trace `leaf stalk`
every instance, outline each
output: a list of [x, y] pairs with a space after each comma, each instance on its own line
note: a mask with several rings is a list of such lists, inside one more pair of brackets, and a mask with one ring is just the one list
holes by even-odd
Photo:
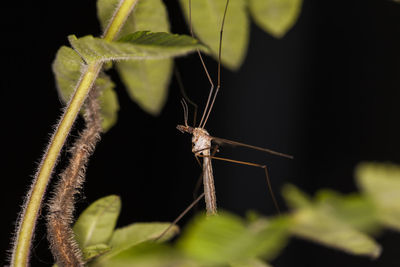
[[[54, 168], [57, 162], [60, 152], [80, 110], [87, 96], [103, 65], [103, 63], [96, 61], [85, 67], [73, 95], [64, 112], [59, 122], [42, 159], [30, 189], [27, 194], [16, 230], [11, 259], [11, 266], [24, 267], [29, 265], [29, 260], [30, 250], [36, 223], [41, 207], [43, 198], [49, 181]], [[138, 0], [121, 0], [103, 36], [107, 40], [114, 40]]]

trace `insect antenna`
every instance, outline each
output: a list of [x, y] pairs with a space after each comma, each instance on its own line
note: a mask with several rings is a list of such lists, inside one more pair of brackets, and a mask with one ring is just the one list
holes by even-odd
[[188, 126], [188, 107], [186, 102], [184, 98], [181, 99], [181, 104], [183, 108], [184, 116], [184, 122], [185, 126]]
[[174, 71], [175, 77], [176, 77], [181, 94], [184, 100], [190, 104], [194, 107], [193, 122], [192, 126], [193, 124], [195, 127], [197, 120], [197, 115], [198, 105], [195, 103], [188, 97], [184, 88], [180, 73], [177, 67], [175, 65]]

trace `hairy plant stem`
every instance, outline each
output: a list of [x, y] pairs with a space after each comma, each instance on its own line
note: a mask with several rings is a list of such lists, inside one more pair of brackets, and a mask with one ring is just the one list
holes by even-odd
[[81, 250], [75, 239], [75, 235], [71, 226], [73, 222], [73, 216], [75, 208], [75, 197], [79, 194], [85, 180], [86, 167], [90, 156], [92, 154], [97, 143], [100, 139], [100, 133], [102, 129], [101, 124], [100, 107], [98, 97], [99, 93], [97, 89], [93, 88], [90, 92], [86, 100], [84, 109], [85, 129], [81, 132], [70, 150], [71, 156], [68, 165], [60, 175], [48, 204], [47, 225], [47, 236], [54, 259], [59, 267], [70, 266], [84, 266], [84, 261]]
[[[31, 245], [36, 223], [46, 189], [61, 150], [76, 118], [89, 92], [103, 65], [101, 62], [94, 62], [86, 66], [77, 85], [74, 93], [70, 100], [52, 137], [40, 164], [30, 189], [26, 196], [21, 214], [17, 224], [11, 259], [11, 266], [24, 267], [28, 265]], [[104, 40], [113, 40], [116, 36], [138, 0], [121, 0], [103, 36]]]

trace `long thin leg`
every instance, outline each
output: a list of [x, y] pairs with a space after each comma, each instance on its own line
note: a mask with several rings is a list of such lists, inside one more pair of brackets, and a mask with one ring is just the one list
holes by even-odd
[[181, 220], [183, 216], [184, 216], [203, 198], [205, 194], [203, 193], [194, 201], [178, 216], [167, 228], [167, 229], [162, 232], [158, 237], [153, 240], [156, 241], [163, 237], [169, 230]]
[[269, 191], [275, 207], [279, 215], [280, 213], [280, 209], [274, 193], [273, 192], [271, 183], [267, 167], [268, 166], [264, 165], [248, 162], [235, 160], [224, 158], [212, 156], [197, 155], [200, 157], [207, 157], [218, 160], [230, 162], [239, 164], [246, 165], [250, 166], [257, 167], [264, 169], [266, 177], [266, 179]]
[[[201, 127], [201, 125], [203, 121], [209, 105], [214, 89], [214, 85], [211, 77], [209, 73], [205, 63], [202, 57], [202, 55], [199, 49], [196, 49], [200, 60], [207, 77], [211, 87], [210, 86], [210, 90], [207, 102], [206, 103], [199, 126]], [[195, 38], [194, 32], [193, 32], [191, 11], [191, 0], [189, 0], [189, 17], [190, 33], [193, 38]]]
[[[227, 0], [226, 3], [222, 21], [220, 32], [220, 39], [218, 57], [218, 69], [217, 84], [216, 91], [213, 97], [213, 99], [210, 106], [203, 124], [200, 123], [200, 127], [203, 128], [204, 128], [208, 120], [210, 114], [213, 108], [215, 100], [221, 86], [221, 56], [223, 31], [226, 15], [229, 3], [229, 0]], [[204, 113], [203, 116], [204, 118]]]
[[[213, 94], [214, 88], [214, 84], [203, 59], [200, 51], [198, 48], [197, 51], [198, 55], [204, 70], [209, 81], [211, 86], [208, 98], [199, 125], [200, 128], [204, 128], [213, 107], [216, 97], [221, 86], [221, 57], [222, 43], [223, 29], [226, 15], [229, 3], [229, 0], [227, 0], [223, 16], [220, 32], [220, 39], [218, 55], [218, 71], [217, 84], [216, 91], [211, 101], [211, 98]], [[190, 32], [192, 37], [195, 38], [192, 25], [191, 6], [191, 0], [189, 0], [189, 16]]]
[[[199, 196], [196, 199], [197, 191], [198, 191], [201, 184], [203, 173], [201, 173], [197, 183], [200, 185], [196, 185], [195, 191], [193, 197], [194, 195], [194, 201], [179, 215], [163, 233], [154, 240], [156, 241], [158, 240], [168, 232], [171, 228], [174, 225], [181, 220], [184, 215], [185, 215], [203, 198], [205, 194], [204, 192]], [[211, 153], [212, 157], [213, 156], [218, 152], [219, 145], [216, 145], [213, 149]], [[197, 156], [195, 156], [197, 161], [201, 168], [201, 165], [199, 161]]]
[[216, 137], [212, 136], [212, 141], [218, 144], [223, 145], [221, 144], [226, 144], [234, 146], [239, 146], [246, 147], [252, 149], [261, 151], [274, 155], [287, 158], [289, 159], [293, 159], [294, 157], [291, 155], [279, 152], [269, 149], [256, 146], [250, 145], [243, 143], [238, 142], [227, 139]]
[[200, 168], [202, 168], [202, 165], [200, 161], [196, 155], [195, 154], [195, 158]]

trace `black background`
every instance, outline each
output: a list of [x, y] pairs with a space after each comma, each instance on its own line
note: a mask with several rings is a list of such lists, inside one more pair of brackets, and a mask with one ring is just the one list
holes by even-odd
[[[287, 160], [240, 148], [222, 148], [220, 155], [235, 159], [267, 164], [277, 194], [284, 183], [293, 183], [312, 195], [318, 188], [329, 188], [345, 193], [356, 191], [352, 170], [359, 161], [387, 161], [400, 163], [400, 129], [397, 117], [400, 112], [400, 5], [387, 0], [305, 1], [298, 23], [282, 40], [276, 40], [252, 24], [248, 55], [241, 69], [234, 73], [223, 68], [223, 86], [207, 126], [212, 135], [273, 149], [295, 155], [295, 160]], [[51, 70], [51, 63], [58, 48], [67, 44], [66, 36], [73, 33], [80, 37], [87, 34], [99, 35], [100, 31], [96, 18], [95, 1], [9, 1], [3, 3], [1, 20], [2, 74], [0, 79], [1, 89], [1, 179], [2, 227], [0, 233], [1, 265], [6, 263], [8, 245], [20, 205], [51, 133], [61, 113], [62, 106], [57, 95]], [[183, 119], [178, 86], [173, 79], [168, 100], [160, 117], [153, 117], [145, 113], [130, 99], [119, 82], [116, 88], [121, 108], [117, 125], [103, 137], [90, 162], [84, 192], [78, 203], [79, 211], [98, 198], [110, 194], [121, 195], [123, 205], [119, 226], [138, 221], [171, 221], [191, 202], [193, 189], [200, 172], [191, 152], [190, 136], [179, 133], [175, 128]], [[214, 162], [218, 206], [244, 216], [247, 210], [254, 210], [267, 215], [276, 214], [268, 194], [262, 170], [223, 162]], [[386, 231], [376, 239], [383, 245], [383, 254], [378, 260], [356, 257], [293, 238], [290, 244], [274, 262], [274, 266], [400, 266], [399, 252], [400, 234]], [[209, 88], [196, 55], [177, 60], [187, 92], [198, 104], [205, 103]], [[44, 221], [41, 216], [32, 255], [32, 266], [50, 265], [52, 260], [46, 249], [47, 243], [44, 232]], [[187, 32], [180, 10], [174, 1], [167, 1], [173, 32], [180, 33]], [[210, 73], [216, 74], [216, 63], [209, 59]], [[64, 161], [68, 154], [63, 150], [62, 155]], [[192, 213], [181, 222], [187, 222]], [[72, 137], [66, 142], [71, 145]], [[75, 128], [80, 128], [81, 120]]]

